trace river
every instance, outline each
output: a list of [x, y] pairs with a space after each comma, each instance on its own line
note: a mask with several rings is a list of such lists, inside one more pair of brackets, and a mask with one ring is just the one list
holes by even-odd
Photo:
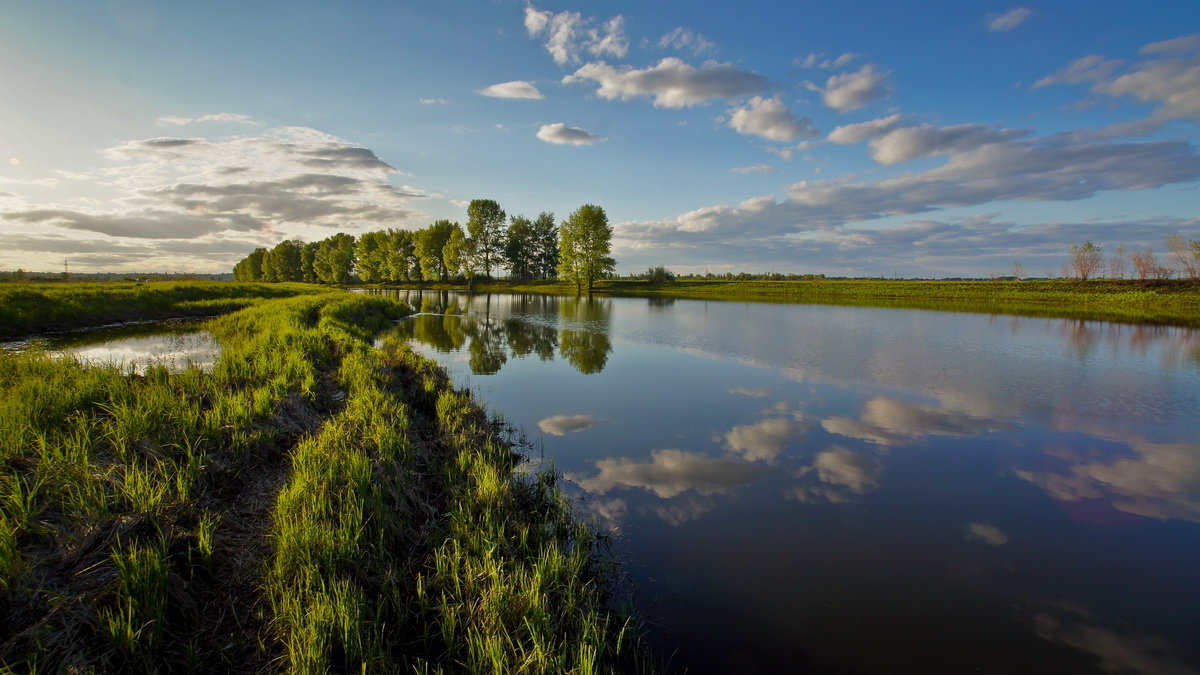
[[1196, 672], [1200, 667], [1200, 381], [1200, 331], [1185, 328], [886, 308], [629, 298], [578, 298], [402, 291], [393, 293], [427, 314], [400, 321], [394, 332], [440, 362], [491, 409], [528, 436], [535, 449], [554, 465], [581, 512], [612, 534], [613, 552], [627, 574], [650, 641], [676, 670], [698, 673], [859, 672]]

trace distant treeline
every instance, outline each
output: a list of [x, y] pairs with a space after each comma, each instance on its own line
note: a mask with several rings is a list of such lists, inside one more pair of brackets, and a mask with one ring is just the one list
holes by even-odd
[[477, 199], [469, 203], [466, 229], [456, 222], [442, 219], [420, 230], [387, 229], [354, 236], [342, 232], [320, 241], [306, 243], [298, 240], [284, 240], [272, 248], [257, 248], [233, 268], [235, 281], [297, 281], [328, 284], [430, 281], [464, 279], [469, 283], [479, 274], [487, 278], [506, 269], [510, 278], [527, 281], [560, 278], [590, 287], [592, 281], [612, 271], [616, 262], [608, 256], [612, 231], [603, 208], [585, 204], [558, 227], [553, 214], [545, 211], [533, 220], [523, 216], [507, 216], [494, 200]]
[[195, 273], [91, 272], [84, 273], [72, 272], [32, 272], [22, 269], [14, 271], [0, 271], [0, 282], [53, 282], [60, 281], [83, 282], [99, 282], [103, 281], [124, 282], [155, 281], [189, 281], [198, 280], [229, 281], [233, 279], [231, 273]]

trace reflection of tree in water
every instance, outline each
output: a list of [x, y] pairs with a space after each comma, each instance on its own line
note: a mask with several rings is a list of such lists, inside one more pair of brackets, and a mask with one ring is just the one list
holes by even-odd
[[441, 353], [460, 351], [466, 346], [469, 368], [475, 375], [490, 375], [498, 372], [511, 356], [522, 357], [535, 354], [543, 361], [553, 360], [556, 352], [581, 373], [592, 374], [602, 372], [613, 348], [608, 336], [611, 320], [611, 301], [603, 299], [532, 296], [516, 296], [499, 316], [492, 316], [496, 307], [505, 307], [504, 303], [494, 303], [490, 296], [474, 297], [464, 306], [459, 298], [444, 292], [427, 292], [411, 295], [406, 299], [422, 313], [399, 323], [396, 330], [397, 336], [427, 345]]
[[461, 349], [468, 337], [464, 329], [465, 318], [461, 316], [463, 310], [455, 299], [436, 293], [426, 293], [410, 299], [413, 305], [417, 306], [422, 314], [398, 323], [396, 331], [399, 336], [426, 344], [441, 353], [447, 353]]
[[560, 314], [564, 321], [564, 325], [573, 327], [561, 329], [559, 336], [559, 347], [561, 355], [582, 374], [593, 374], [601, 372], [606, 365], [612, 346], [608, 335], [611, 319], [611, 304], [609, 300], [603, 299], [576, 297], [563, 299], [560, 306]]
[[676, 299], [671, 297], [664, 297], [652, 296], [647, 299], [650, 311], [664, 311], [672, 307], [675, 303]]
[[463, 319], [463, 327], [470, 339], [468, 364], [473, 374], [488, 375], [497, 373], [508, 360], [505, 337], [507, 331], [503, 323], [495, 322], [485, 317], [483, 321]]

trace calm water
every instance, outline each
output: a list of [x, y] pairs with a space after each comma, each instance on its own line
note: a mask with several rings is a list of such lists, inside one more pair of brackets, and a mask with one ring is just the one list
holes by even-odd
[[877, 308], [633, 299], [595, 299], [401, 292], [400, 297], [431, 314], [403, 320], [395, 330], [447, 366], [454, 377], [542, 445], [583, 508], [614, 533], [615, 553], [626, 565], [654, 642], [680, 671], [733, 673], [826, 672], [1198, 672], [1200, 663], [1200, 332], [1187, 329]]
[[177, 319], [113, 326], [101, 328], [42, 335], [32, 339], [0, 343], [0, 349], [17, 351], [36, 346], [51, 352], [70, 353], [89, 363], [115, 365], [132, 368], [134, 372], [144, 373], [148, 366], [164, 366], [172, 370], [180, 370], [191, 365], [203, 368], [211, 367], [220, 353], [220, 347], [208, 332], [200, 329], [205, 319]]

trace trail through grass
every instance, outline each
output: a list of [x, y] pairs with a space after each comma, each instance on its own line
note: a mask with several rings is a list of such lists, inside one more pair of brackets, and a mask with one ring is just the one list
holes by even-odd
[[215, 671], [626, 672], [646, 669], [631, 622], [610, 607], [609, 583], [594, 534], [576, 523], [551, 474], [522, 474], [518, 457], [467, 393], [456, 391], [439, 369], [394, 341], [372, 348], [373, 335], [410, 310], [385, 298], [331, 293], [269, 301], [210, 322], [208, 328], [223, 346], [222, 356], [210, 370], [150, 368], [144, 374], [38, 353], [0, 354], [0, 599], [9, 610], [0, 619], [0, 668], [40, 672]]

